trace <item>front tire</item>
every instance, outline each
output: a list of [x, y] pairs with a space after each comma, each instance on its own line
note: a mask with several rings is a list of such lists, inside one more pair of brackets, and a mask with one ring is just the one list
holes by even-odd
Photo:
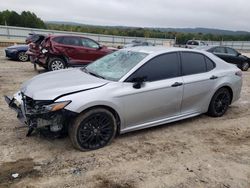
[[93, 109], [83, 113], [78, 116], [75, 120], [72, 125], [69, 126], [69, 136], [74, 147], [79, 150], [84, 151], [93, 150], [101, 148], [109, 144], [114, 138], [116, 134], [117, 126], [116, 120], [113, 114], [109, 111], [105, 109], [101, 108], [96, 108], [98, 109]]
[[27, 52], [19, 52], [17, 55], [17, 59], [22, 62], [25, 62], [29, 60], [29, 56], [25, 53]]
[[58, 70], [65, 69], [66, 66], [64, 60], [60, 58], [50, 58], [48, 64], [48, 68], [51, 72], [52, 71]]
[[249, 68], [249, 63], [248, 62], [244, 62], [241, 66], [241, 70], [243, 71], [247, 71]]
[[226, 88], [222, 88], [217, 91], [216, 92], [212, 98], [209, 106], [208, 115], [214, 117], [219, 117], [223, 116], [226, 112], [231, 102], [232, 97], [228, 89]]

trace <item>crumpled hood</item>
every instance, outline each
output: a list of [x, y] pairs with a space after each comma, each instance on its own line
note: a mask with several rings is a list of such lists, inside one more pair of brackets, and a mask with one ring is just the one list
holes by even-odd
[[48, 73], [44, 73], [33, 78], [27, 81], [22, 85], [21, 90], [26, 96], [30, 97], [35, 100], [53, 100], [59, 96], [74, 92], [91, 89], [102, 86], [108, 83], [108, 80], [101, 79], [88, 74], [77, 68], [73, 69], [68, 69], [50, 72]]

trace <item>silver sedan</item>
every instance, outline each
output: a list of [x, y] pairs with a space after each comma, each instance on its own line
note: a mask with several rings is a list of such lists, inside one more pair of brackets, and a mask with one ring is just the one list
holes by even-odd
[[239, 99], [242, 85], [242, 73], [238, 68], [223, 61], [209, 52], [185, 49], [156, 47], [135, 47], [137, 48], [124, 49], [108, 55], [96, 61], [84, 68], [63, 70], [42, 74], [24, 83], [19, 92], [15, 94], [13, 98], [5, 97], [10, 107], [17, 111], [19, 119], [29, 127], [28, 137], [35, 130], [46, 129], [54, 133], [68, 132], [74, 147], [83, 151], [101, 148], [109, 143], [118, 134], [155, 126], [188, 118], [204, 113], [214, 117], [221, 117], [227, 110], [229, 105]]

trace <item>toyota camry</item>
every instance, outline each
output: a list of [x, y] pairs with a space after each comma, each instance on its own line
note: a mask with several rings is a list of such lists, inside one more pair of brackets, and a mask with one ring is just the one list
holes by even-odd
[[241, 70], [208, 52], [188, 49], [156, 47], [137, 47], [123, 49], [108, 55], [94, 62], [83, 68], [61, 70], [39, 75], [25, 82], [13, 97], [4, 97], [9, 106], [17, 112], [17, 117], [28, 126], [28, 136], [35, 130], [45, 129], [54, 132], [67, 131], [74, 147], [82, 151], [97, 149], [105, 146], [111, 142], [115, 135], [168, 123], [196, 116], [205, 113], [213, 117], [219, 117], [225, 114], [230, 104], [239, 99], [242, 85], [242, 74]]

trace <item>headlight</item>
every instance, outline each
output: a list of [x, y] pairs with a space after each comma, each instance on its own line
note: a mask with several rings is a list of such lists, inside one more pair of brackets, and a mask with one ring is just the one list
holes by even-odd
[[60, 110], [66, 107], [71, 101], [65, 101], [63, 102], [57, 102], [49, 105], [45, 105], [44, 108], [46, 110], [50, 112], [52, 112]]
[[48, 52], [48, 50], [44, 48], [45, 49], [43, 49], [40, 51], [44, 54]]

